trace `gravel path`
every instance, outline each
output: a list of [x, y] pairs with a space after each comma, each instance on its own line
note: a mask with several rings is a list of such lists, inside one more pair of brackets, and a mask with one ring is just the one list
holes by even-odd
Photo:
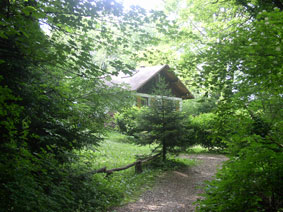
[[216, 172], [217, 168], [227, 159], [224, 155], [208, 154], [193, 154], [191, 155], [184, 155], [179, 157], [184, 157], [197, 160], [197, 165], [188, 168], [183, 170], [169, 172], [160, 177], [154, 187], [150, 190], [144, 192], [138, 201], [115, 209], [113, 212], [150, 212], [154, 211], [163, 212], [190, 212], [194, 211], [195, 207], [192, 203], [198, 199], [199, 195], [202, 191], [199, 186], [203, 185], [203, 182], [212, 178]]

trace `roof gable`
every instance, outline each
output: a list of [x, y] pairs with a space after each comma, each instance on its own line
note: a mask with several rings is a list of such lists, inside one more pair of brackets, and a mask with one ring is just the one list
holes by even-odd
[[169, 69], [170, 69], [168, 65], [159, 65], [161, 66], [146, 67], [142, 67], [136, 70], [130, 75], [122, 73], [117, 76], [113, 76], [111, 82], [112, 84], [121, 85], [125, 85], [125, 87], [133, 91], [137, 91], [142, 89], [144, 85], [145, 85], [152, 79], [160, 73], [165, 76], [166, 79], [169, 83], [170, 88], [171, 88], [176, 92], [173, 92], [175, 96], [185, 99], [189, 99], [194, 98], [193, 96], [186, 87], [178, 78], [174, 73], [169, 71]]

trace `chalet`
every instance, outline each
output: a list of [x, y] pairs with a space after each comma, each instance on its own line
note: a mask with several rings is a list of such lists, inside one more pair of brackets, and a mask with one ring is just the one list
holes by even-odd
[[113, 76], [111, 82], [112, 84], [121, 85], [125, 88], [135, 92], [136, 98], [136, 106], [150, 106], [152, 99], [156, 98], [156, 96], [152, 95], [152, 91], [158, 81], [161, 77], [165, 79], [166, 83], [168, 84], [173, 96], [167, 97], [166, 98], [179, 102], [179, 108], [181, 111], [182, 105], [182, 99], [193, 99], [194, 97], [186, 87], [174, 73], [170, 71], [169, 65], [160, 65], [162, 66], [145, 67], [141, 67], [137, 70], [133, 71], [131, 75], [122, 73], [117, 76]]

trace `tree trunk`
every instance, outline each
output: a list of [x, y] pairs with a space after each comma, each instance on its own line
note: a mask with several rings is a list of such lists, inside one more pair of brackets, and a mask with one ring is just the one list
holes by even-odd
[[164, 162], [166, 159], [167, 147], [164, 141], [163, 143], [162, 156]]

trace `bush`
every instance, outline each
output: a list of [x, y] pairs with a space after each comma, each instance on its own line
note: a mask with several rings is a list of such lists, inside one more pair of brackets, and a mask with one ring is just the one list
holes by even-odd
[[[80, 177], [81, 174], [89, 171], [89, 167], [80, 167], [78, 168], [74, 165], [80, 163], [74, 159], [72, 165], [68, 164], [59, 164], [57, 160], [49, 153], [42, 153], [35, 157], [22, 148], [15, 158], [8, 160], [6, 154], [1, 154], [0, 159], [0, 168], [1, 172], [0, 177], [1, 182], [0, 189], [0, 205], [1, 211], [26, 212], [32, 212], [36, 211], [45, 212], [68, 212], [72, 211], [83, 212], [93, 211], [102, 212], [112, 205], [119, 203], [123, 197], [123, 191], [112, 185], [108, 181], [104, 176], [98, 175], [84, 177]], [[6, 161], [5, 165], [2, 161]]]
[[242, 109], [238, 109], [233, 112], [229, 111], [224, 113], [220, 113], [214, 128], [217, 130], [214, 136], [222, 139], [227, 143], [229, 152], [231, 159], [224, 165], [222, 170], [217, 174], [216, 179], [210, 182], [206, 187], [205, 199], [198, 201], [198, 211], [204, 212], [209, 211], [213, 212], [240, 211], [282, 211], [283, 207], [282, 194], [283, 196], [283, 185], [282, 180], [283, 176], [282, 163], [283, 158], [282, 149], [282, 137], [283, 121], [274, 122], [273, 120], [264, 119], [260, 112], [254, 113], [250, 111]]
[[188, 128], [192, 129], [192, 139], [194, 139], [194, 143], [202, 146], [209, 149], [217, 148], [221, 148], [222, 149], [226, 147], [226, 145], [218, 139], [213, 139], [213, 137], [212, 137], [215, 124], [216, 120], [216, 115], [212, 113], [205, 113], [197, 116], [190, 116], [189, 121]]
[[218, 95], [214, 94], [213, 97], [207, 98], [209, 97], [197, 97], [194, 99], [184, 100], [183, 103], [183, 112], [184, 112], [189, 115], [199, 115], [205, 113], [210, 113], [216, 109], [217, 107], [216, 103], [218, 98], [219, 98]]
[[[240, 152], [238, 157], [234, 157], [226, 163], [221, 171], [217, 175], [216, 179], [210, 182], [205, 189], [206, 193], [204, 195], [205, 199], [198, 201], [199, 204], [198, 211], [205, 212], [224, 211], [234, 212], [243, 211], [282, 211], [283, 207], [283, 203], [282, 199], [283, 193], [283, 186], [282, 182], [283, 174], [282, 165], [283, 155], [279, 146], [254, 142], [251, 146], [245, 148]], [[258, 141], [262, 138], [258, 136], [251, 137], [249, 138]]]
[[124, 109], [122, 112], [118, 113], [115, 114], [115, 120], [118, 127], [118, 130], [122, 133], [131, 136], [133, 136], [136, 131], [137, 123], [137, 119], [139, 112], [140, 114], [141, 109], [135, 106], [133, 107]]

